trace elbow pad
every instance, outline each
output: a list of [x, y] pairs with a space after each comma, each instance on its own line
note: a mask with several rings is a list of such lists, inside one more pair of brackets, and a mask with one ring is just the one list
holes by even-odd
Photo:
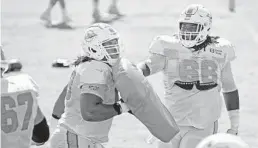
[[40, 123], [35, 125], [33, 130], [33, 134], [32, 139], [35, 143], [39, 143], [43, 144], [48, 141], [50, 135], [49, 131], [49, 127], [45, 118], [40, 122]]

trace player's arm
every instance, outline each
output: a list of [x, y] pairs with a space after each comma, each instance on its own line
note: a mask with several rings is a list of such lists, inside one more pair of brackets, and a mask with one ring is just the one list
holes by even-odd
[[34, 123], [34, 126], [32, 138], [33, 142], [35, 142], [37, 146], [38, 145], [42, 145], [46, 142], [48, 141], [50, 133], [49, 132], [49, 127], [47, 123], [46, 119], [42, 112], [40, 108], [38, 106], [37, 113]]
[[144, 76], [148, 76], [154, 74], [163, 70], [165, 66], [166, 60], [166, 58], [164, 54], [164, 48], [162, 44], [162, 39], [160, 37], [156, 37], [152, 42], [149, 48], [150, 55], [148, 59], [144, 61], [137, 64], [137, 68], [141, 70]]
[[105, 89], [106, 91], [106, 86], [102, 84], [84, 84], [82, 87], [82, 92], [80, 96], [80, 103], [81, 113], [84, 120], [89, 121], [95, 122], [102, 121], [109, 119], [124, 112], [128, 112], [129, 110], [125, 104], [120, 102], [121, 103], [116, 103], [111, 105], [103, 104], [104, 94]]
[[[47, 121], [41, 110], [39, 106], [38, 105], [36, 116], [34, 120], [34, 125], [32, 137], [32, 141], [33, 141], [35, 145], [41, 145], [48, 141], [50, 134], [49, 129], [49, 125], [48, 127]], [[39, 87], [35, 81], [28, 75], [28, 79], [31, 83], [32, 88], [34, 91], [35, 95], [38, 101], [39, 95]]]
[[238, 90], [235, 83], [232, 72], [231, 68], [231, 64], [229, 61], [225, 66], [222, 71], [222, 84], [223, 94], [227, 110], [229, 115], [231, 126], [231, 127], [228, 131], [229, 133], [236, 134], [238, 133], [239, 121], [239, 107], [240, 109], [239, 101], [239, 97]]
[[[106, 120], [111, 118], [123, 112], [127, 112], [128, 110], [125, 104], [123, 103], [117, 103], [109, 105], [107, 104], [102, 103], [104, 102], [102, 101], [106, 99], [105, 93], [108, 89], [107, 83], [107, 78], [110, 78], [110, 71], [102, 70], [100, 71], [95, 68], [89, 67], [90, 68], [80, 71], [80, 89], [81, 93], [80, 98], [80, 104], [81, 114], [84, 120], [89, 121], [96, 122]], [[117, 96], [119, 95], [114, 95]]]
[[[50, 126], [52, 127], [56, 127], [58, 123], [58, 120], [62, 117], [60, 116], [64, 113], [65, 105], [65, 99], [67, 91], [67, 84], [63, 89], [55, 103], [52, 113], [52, 116], [50, 120]], [[52, 131], [51, 132], [52, 134]]]
[[60, 119], [62, 114], [64, 113], [65, 105], [65, 99], [67, 91], [67, 84], [63, 89], [55, 103], [53, 110], [52, 115], [53, 118], [58, 120]]

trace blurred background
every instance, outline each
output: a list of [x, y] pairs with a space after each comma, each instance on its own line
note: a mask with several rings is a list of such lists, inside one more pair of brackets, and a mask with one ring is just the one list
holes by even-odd
[[[154, 37], [161, 34], [172, 35], [177, 31], [178, 27], [177, 20], [181, 12], [188, 4], [197, 3], [201, 4], [208, 8], [213, 15], [213, 26], [211, 30], [213, 35], [218, 35], [227, 39], [233, 43], [236, 47], [237, 58], [233, 63], [233, 70], [240, 94], [241, 108], [241, 118], [240, 131], [239, 135], [253, 148], [258, 148], [258, 57], [258, 0], [235, 0], [235, 9], [232, 13], [229, 8], [229, 0], [122, 0], [118, 0], [117, 7], [125, 16], [115, 21], [109, 22], [120, 32], [125, 48], [125, 56], [135, 62], [145, 59], [148, 54], [148, 46]], [[89, 0], [66, 0], [66, 9], [72, 21], [64, 25], [52, 27], [46, 26], [46, 23], [39, 18], [47, 8], [49, 0], [1, 0], [1, 40], [7, 59], [17, 58], [23, 63], [23, 71], [28, 72], [40, 86], [40, 98], [39, 103], [43, 111], [48, 118], [50, 117], [54, 103], [63, 87], [68, 82], [71, 68], [61, 69], [56, 69], [51, 67], [52, 61], [58, 58], [73, 59], [80, 53], [84, 28], [91, 24], [94, 20], [93, 16], [93, 1]], [[143, 125], [137, 120], [131, 116], [126, 114], [115, 118], [110, 135], [110, 146], [115, 148], [154, 148], [155, 146], [151, 144], [147, 144], [145, 141], [149, 133]], [[162, 74], [157, 74], [149, 78], [161, 97], [163, 96]], [[222, 116], [219, 122], [219, 132], [225, 132], [229, 125], [228, 117], [225, 108], [223, 108]], [[53, 24], [58, 24], [62, 19], [62, 12], [58, 3], [51, 12]], [[112, 0], [100, 0], [99, 10], [106, 13]]]

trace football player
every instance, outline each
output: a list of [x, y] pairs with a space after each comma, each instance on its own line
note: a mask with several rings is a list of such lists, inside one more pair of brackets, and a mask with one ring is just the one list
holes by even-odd
[[22, 70], [22, 64], [19, 60], [15, 59], [7, 60], [4, 55], [3, 52], [4, 54], [4, 52], [1, 46], [0, 45], [1, 51], [1, 59], [5, 61], [7, 63], [8, 63], [7, 69], [8, 68], [7, 70], [6, 68], [4, 73], [6, 73], [20, 71]]
[[217, 128], [218, 120], [221, 113], [221, 99], [220, 92], [222, 89], [231, 124], [228, 133], [237, 135], [239, 124], [239, 99], [238, 90], [235, 84], [231, 68], [231, 63], [235, 58], [234, 46], [227, 40], [220, 37], [210, 35], [212, 20], [212, 16], [208, 9], [198, 4], [189, 5], [181, 14], [178, 23], [179, 33], [172, 36], [168, 36], [164, 35], [156, 37], [151, 44], [149, 49], [150, 55], [147, 60], [138, 64], [138, 68], [142, 69], [144, 75], [148, 76], [156, 73], [162, 71], [164, 75], [165, 97], [165, 104], [175, 119], [180, 128], [180, 133], [171, 142], [167, 144], [161, 142], [157, 143], [159, 148], [185, 148], [194, 147], [199, 143], [201, 139], [217, 132]]
[[100, 3], [99, 5], [99, 0], [93, 0], [93, 11], [92, 16], [94, 20], [94, 22], [100, 22], [107, 23], [118, 17], [119, 17], [123, 16], [118, 9], [117, 2], [117, 0], [112, 0], [112, 2], [109, 7], [108, 13], [107, 14], [105, 13], [101, 13], [99, 9]]
[[38, 96], [38, 86], [31, 77], [27, 74], [19, 72], [14, 72], [7, 75], [3, 75], [8, 68], [9, 63], [5, 59], [3, 52], [1, 48], [1, 147], [6, 148], [29, 148], [32, 143], [36, 145], [42, 145], [48, 140], [49, 136], [49, 128], [46, 120], [37, 102]]
[[[119, 41], [120, 39], [118, 33], [109, 25], [101, 23], [97, 23], [92, 25], [86, 29], [83, 46], [84, 56], [75, 61], [75, 68], [71, 75], [70, 81], [63, 92], [63, 97], [61, 94], [56, 104], [57, 109], [59, 104], [62, 104], [62, 98], [65, 96], [64, 114], [61, 108], [59, 113], [55, 111], [53, 114], [62, 114], [56, 129], [50, 139], [50, 148], [60, 148], [58, 147], [67, 148], [73, 147], [84, 148], [99, 148], [104, 147], [104, 143], [108, 142], [108, 135], [112, 123], [113, 117], [122, 113], [130, 111], [124, 103], [120, 102], [118, 104], [118, 93], [114, 87], [114, 82], [112, 78], [111, 67], [120, 57], [120, 50], [121, 46]], [[57, 120], [60, 117], [56, 116]], [[62, 108], [62, 105], [58, 107]]]
[[62, 23], [66, 24], [67, 23], [71, 21], [71, 20], [67, 12], [65, 0], [49, 0], [49, 2], [48, 6], [41, 16], [40, 17], [41, 20], [46, 21], [47, 25], [51, 25], [52, 21], [51, 23], [51, 12], [53, 8], [56, 4], [58, 1], [59, 3], [61, 8], [62, 16]]
[[240, 137], [230, 134], [223, 133], [219, 133], [214, 135], [209, 136], [201, 141], [196, 148], [249, 148], [249, 147], [246, 142], [243, 141]]

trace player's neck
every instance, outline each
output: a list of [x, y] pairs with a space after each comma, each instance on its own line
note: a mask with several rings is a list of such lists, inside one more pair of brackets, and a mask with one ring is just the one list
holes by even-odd
[[192, 47], [193, 50], [191, 51], [195, 52], [205, 49], [207, 45], [211, 43], [212, 41], [211, 42], [211, 37], [209, 36], [207, 36], [206, 40], [202, 43], [198, 45]]

